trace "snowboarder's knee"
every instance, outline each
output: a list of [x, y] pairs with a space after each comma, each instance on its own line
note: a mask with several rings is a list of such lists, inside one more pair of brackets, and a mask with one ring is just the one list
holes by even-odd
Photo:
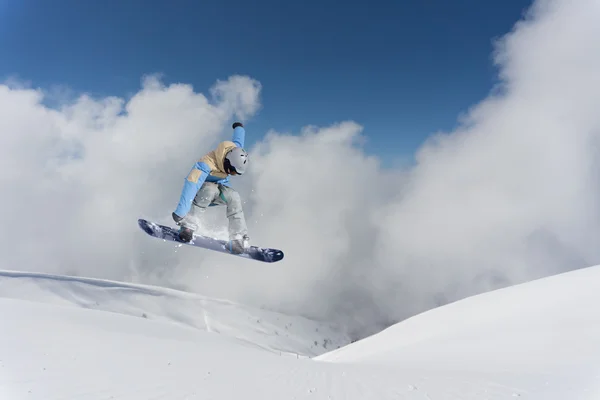
[[215, 197], [219, 195], [219, 187], [215, 183], [209, 182], [205, 182], [202, 186], [198, 191], [194, 199], [194, 205], [202, 208], [206, 208], [215, 198]]
[[238, 192], [234, 190], [230, 189], [229, 189], [222, 192], [227, 203], [227, 204], [236, 207], [240, 207], [241, 209], [241, 198]]

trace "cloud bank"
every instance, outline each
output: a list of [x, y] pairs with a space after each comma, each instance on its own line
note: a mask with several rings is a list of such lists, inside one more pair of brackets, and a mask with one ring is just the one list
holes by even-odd
[[[219, 141], [230, 138], [232, 120], [245, 120], [249, 136], [264, 134], [253, 130], [251, 119], [260, 109], [261, 84], [248, 77], [236, 76], [217, 82], [206, 97], [187, 85], [164, 86], [156, 77], [146, 78], [140, 91], [130, 99], [81, 97], [60, 107], [46, 108], [42, 92], [7, 84], [0, 87], [0, 187], [3, 205], [0, 217], [1, 268], [66, 273], [161, 284], [345, 324], [358, 337], [416, 313], [465, 296], [600, 262], [600, 212], [598, 149], [600, 134], [600, 45], [599, 2], [591, 0], [569, 1], [538, 1], [510, 33], [498, 41], [494, 57], [501, 81], [488, 97], [471, 108], [455, 131], [433, 135], [420, 149], [411, 169], [384, 169], [361, 149], [362, 127], [351, 120], [325, 127], [308, 127], [297, 133], [270, 132], [250, 150], [252, 165], [247, 176], [231, 179], [243, 197], [253, 243], [283, 248], [287, 256], [282, 263], [264, 266], [186, 247], [177, 247], [152, 240], [138, 230], [135, 220], [141, 216], [168, 223], [190, 165]], [[212, 209], [207, 217], [205, 232], [224, 234], [226, 221], [222, 209]]]

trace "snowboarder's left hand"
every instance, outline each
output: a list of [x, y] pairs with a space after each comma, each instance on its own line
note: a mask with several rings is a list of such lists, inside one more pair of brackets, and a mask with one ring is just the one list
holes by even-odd
[[176, 212], [172, 212], [172, 217], [176, 224], [179, 225], [179, 223], [183, 218], [178, 216], [178, 215], [174, 213]]

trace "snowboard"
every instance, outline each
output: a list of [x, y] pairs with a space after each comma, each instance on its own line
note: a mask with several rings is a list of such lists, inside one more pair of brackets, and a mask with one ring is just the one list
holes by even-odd
[[189, 242], [184, 242], [179, 239], [178, 230], [168, 226], [163, 225], [143, 219], [138, 219], [138, 226], [150, 236], [160, 239], [167, 240], [183, 244], [215, 251], [231, 255], [254, 260], [267, 263], [277, 262], [283, 259], [284, 254], [280, 249], [267, 248], [252, 246], [248, 247], [245, 252], [239, 254], [233, 253], [229, 250], [229, 241], [214, 238], [200, 235], [194, 235], [193, 239]]

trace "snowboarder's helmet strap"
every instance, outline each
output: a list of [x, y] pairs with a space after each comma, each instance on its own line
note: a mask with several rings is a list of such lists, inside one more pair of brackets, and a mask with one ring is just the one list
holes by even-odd
[[245, 173], [247, 165], [249, 159], [247, 152], [243, 148], [237, 147], [228, 152], [224, 160], [224, 164], [225, 170], [228, 174], [234, 174], [241, 175]]

